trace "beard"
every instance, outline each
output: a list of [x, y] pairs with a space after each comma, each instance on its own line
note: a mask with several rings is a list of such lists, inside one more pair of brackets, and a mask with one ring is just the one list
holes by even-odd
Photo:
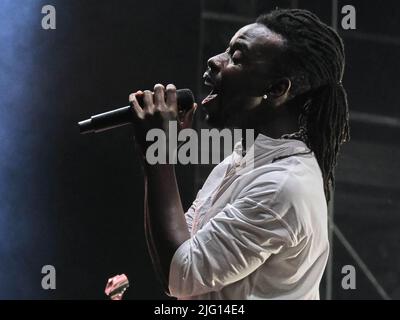
[[211, 99], [207, 99], [203, 100], [202, 107], [206, 116], [205, 118], [208, 125], [217, 129], [230, 128], [245, 128], [254, 122], [263, 122], [263, 118], [258, 118], [262, 113], [268, 103], [264, 101], [259, 97], [231, 96], [223, 95], [219, 94]]

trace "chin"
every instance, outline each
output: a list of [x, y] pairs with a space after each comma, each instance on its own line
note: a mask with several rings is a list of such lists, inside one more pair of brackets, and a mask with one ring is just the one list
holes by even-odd
[[210, 101], [202, 105], [204, 111], [206, 115], [206, 123], [210, 126], [212, 127], [220, 130], [226, 128], [228, 124], [229, 120], [226, 113], [223, 110], [221, 102], [219, 99], [215, 99], [214, 101]]
[[207, 124], [218, 129], [231, 128], [238, 126], [240, 121], [244, 115], [241, 109], [243, 103], [242, 99], [225, 99], [224, 100], [225, 96], [216, 94], [211, 94], [202, 101], [202, 107], [206, 114], [206, 120]]

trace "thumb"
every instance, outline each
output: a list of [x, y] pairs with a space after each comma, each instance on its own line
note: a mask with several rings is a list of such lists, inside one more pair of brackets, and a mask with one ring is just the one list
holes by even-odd
[[185, 112], [184, 119], [184, 123], [188, 125], [189, 126], [191, 126], [193, 119], [194, 115], [198, 105], [195, 103], [194, 103], [192, 108], [186, 113]]

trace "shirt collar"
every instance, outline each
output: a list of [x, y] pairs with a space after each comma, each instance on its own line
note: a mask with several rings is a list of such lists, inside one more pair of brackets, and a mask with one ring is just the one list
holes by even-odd
[[236, 166], [245, 167], [249, 165], [257, 166], [257, 164], [261, 162], [263, 164], [271, 163], [280, 159], [288, 157], [297, 154], [308, 154], [312, 152], [303, 141], [292, 139], [275, 139], [262, 134], [258, 134], [253, 145], [249, 148], [243, 157], [242, 151], [243, 149], [242, 142], [238, 142], [235, 146], [234, 151], [234, 161]]

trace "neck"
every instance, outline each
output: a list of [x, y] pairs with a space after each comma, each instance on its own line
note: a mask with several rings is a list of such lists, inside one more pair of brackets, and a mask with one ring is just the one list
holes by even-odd
[[257, 108], [246, 113], [246, 117], [243, 118], [239, 127], [242, 129], [255, 129], [255, 137], [260, 133], [275, 139], [279, 138], [285, 134], [290, 134], [299, 131], [298, 119], [299, 117], [298, 109], [297, 107], [287, 104], [276, 107], [265, 105]]

